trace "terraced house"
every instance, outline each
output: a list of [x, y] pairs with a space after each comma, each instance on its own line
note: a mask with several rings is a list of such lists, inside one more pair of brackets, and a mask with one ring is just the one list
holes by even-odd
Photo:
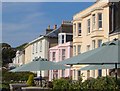
[[[73, 36], [72, 31], [73, 27], [72, 29], [72, 25], [71, 21], [63, 21], [60, 27], [60, 32], [58, 34], [58, 45], [55, 46], [50, 48], [49, 51], [49, 60], [51, 61], [58, 62], [63, 61], [68, 58], [72, 57], [72, 44]], [[63, 77], [70, 77], [72, 74], [72, 70], [70, 69], [65, 69], [63, 70], [53, 70], [49, 71], [49, 80], [51, 80], [55, 78], [58, 78], [56, 79]]]
[[[49, 25], [47, 29], [46, 28], [46, 33], [45, 35], [41, 35], [37, 38], [28, 43], [28, 45], [26, 45], [25, 50], [25, 63], [29, 63], [31, 61], [40, 57], [42, 58], [49, 59], [49, 48], [53, 47], [57, 45], [58, 45], [58, 33], [62, 32], [65, 33], [63, 32], [68, 32], [69, 34], [70, 30], [72, 33], [72, 25], [65, 24], [61, 24], [60, 27], [57, 28], [57, 24], [56, 26], [55, 24], [52, 30]], [[49, 72], [47, 71], [41, 71], [41, 75], [44, 77], [48, 78]], [[40, 75], [40, 71], [38, 71], [37, 74], [38, 77]]]
[[[115, 38], [119, 38], [119, 29], [120, 22], [118, 25], [119, 20], [118, 17], [120, 13], [120, 7], [119, 9], [120, 2], [115, 3], [107, 2], [108, 1], [104, 2], [103, 0], [99, 0], [91, 6], [84, 10], [78, 13], [73, 16], [73, 56], [80, 54], [98, 47], [100, 47], [103, 42], [109, 41]], [[92, 77], [96, 78], [98, 76], [104, 76], [106, 75], [105, 70], [92, 70], [82, 71], [78, 70], [82, 67], [86, 66], [87, 65], [74, 65], [73, 68], [74, 69], [73, 74], [73, 79], [76, 80], [77, 80], [81, 73], [82, 75], [83, 73], [83, 80], [88, 79], [86, 78]], [[109, 74], [109, 70], [107, 71], [108, 73], [106, 74]]]
[[[45, 35], [41, 35], [37, 38], [28, 43], [28, 44], [25, 48], [25, 63], [28, 63], [34, 60], [35, 59], [39, 58], [39, 57], [43, 58], [48, 59], [48, 52], [49, 48], [55, 46], [57, 43], [57, 38], [58, 40], [57, 36], [58, 38], [58, 33], [56, 32], [59, 32], [55, 30], [57, 30], [57, 25], [54, 25], [54, 28], [52, 29], [51, 30], [49, 25], [48, 28], [46, 30], [46, 34]], [[41, 74], [43, 77], [47, 77], [48, 79], [48, 71], [41, 71]], [[39, 70], [37, 73], [37, 76], [39, 76], [40, 74]]]

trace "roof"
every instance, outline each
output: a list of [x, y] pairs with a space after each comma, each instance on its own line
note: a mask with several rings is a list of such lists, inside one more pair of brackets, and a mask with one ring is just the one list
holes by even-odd
[[61, 28], [58, 28], [45, 35], [43, 36], [52, 37], [58, 37], [59, 29]]

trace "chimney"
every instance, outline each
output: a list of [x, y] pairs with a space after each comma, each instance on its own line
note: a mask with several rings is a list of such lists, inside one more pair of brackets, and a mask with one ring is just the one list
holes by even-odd
[[50, 30], [50, 26], [49, 24], [47, 29]]
[[56, 29], [57, 28], [57, 24], [56, 26], [55, 24], [53, 29]]
[[50, 25], [49, 24], [46, 30], [46, 34], [50, 33], [53, 29], [50, 29]]

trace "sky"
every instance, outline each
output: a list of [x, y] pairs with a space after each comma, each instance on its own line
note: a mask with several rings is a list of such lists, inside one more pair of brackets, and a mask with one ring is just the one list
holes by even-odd
[[94, 3], [92, 2], [3, 2], [2, 5], [2, 42], [10, 44], [12, 47], [16, 47], [23, 44], [24, 43], [29, 42], [38, 37], [41, 35], [45, 34], [45, 30], [49, 24], [52, 29], [54, 24], [55, 24], [59, 27], [63, 20], [72, 20], [73, 16], [74, 15], [84, 9], [92, 5]]

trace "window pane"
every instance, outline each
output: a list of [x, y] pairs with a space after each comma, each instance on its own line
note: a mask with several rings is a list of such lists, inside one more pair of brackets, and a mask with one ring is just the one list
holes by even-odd
[[87, 70], [87, 78], [91, 77], [90, 76], [90, 70]]
[[98, 27], [101, 28], [102, 28], [102, 13], [99, 13], [98, 16]]
[[78, 45], [78, 54], [82, 53], [81, 52], [81, 45]]
[[55, 52], [53, 52], [52, 59], [53, 57], [52, 61], [55, 61]]
[[64, 35], [62, 35], [62, 43], [64, 43]]
[[102, 21], [99, 21], [99, 28], [102, 28]]
[[71, 35], [66, 35], [66, 42], [73, 41], [73, 36]]
[[80, 77], [81, 73], [82, 72], [78, 70], [78, 77]]
[[92, 47], [94, 50], [95, 46], [95, 40], [93, 40], [92, 43]]
[[98, 46], [99, 48], [102, 44], [102, 40], [98, 40]]
[[90, 33], [90, 19], [88, 19], [87, 22], [88, 23], [87, 26], [88, 33]]
[[81, 33], [81, 23], [79, 23], [78, 26], [78, 33]]
[[102, 74], [102, 70], [98, 70], [98, 76], [100, 76], [101, 78]]
[[40, 52], [42, 52], [42, 41], [40, 41]]
[[102, 14], [100, 12], [98, 15], [98, 19], [101, 20], [102, 20]]
[[94, 13], [92, 18], [93, 20], [93, 29], [95, 29], [95, 14]]
[[62, 60], [65, 60], [65, 49], [62, 49]]
[[65, 77], [65, 70], [62, 70], [62, 77]]
[[74, 55], [76, 55], [76, 45], [74, 45]]

